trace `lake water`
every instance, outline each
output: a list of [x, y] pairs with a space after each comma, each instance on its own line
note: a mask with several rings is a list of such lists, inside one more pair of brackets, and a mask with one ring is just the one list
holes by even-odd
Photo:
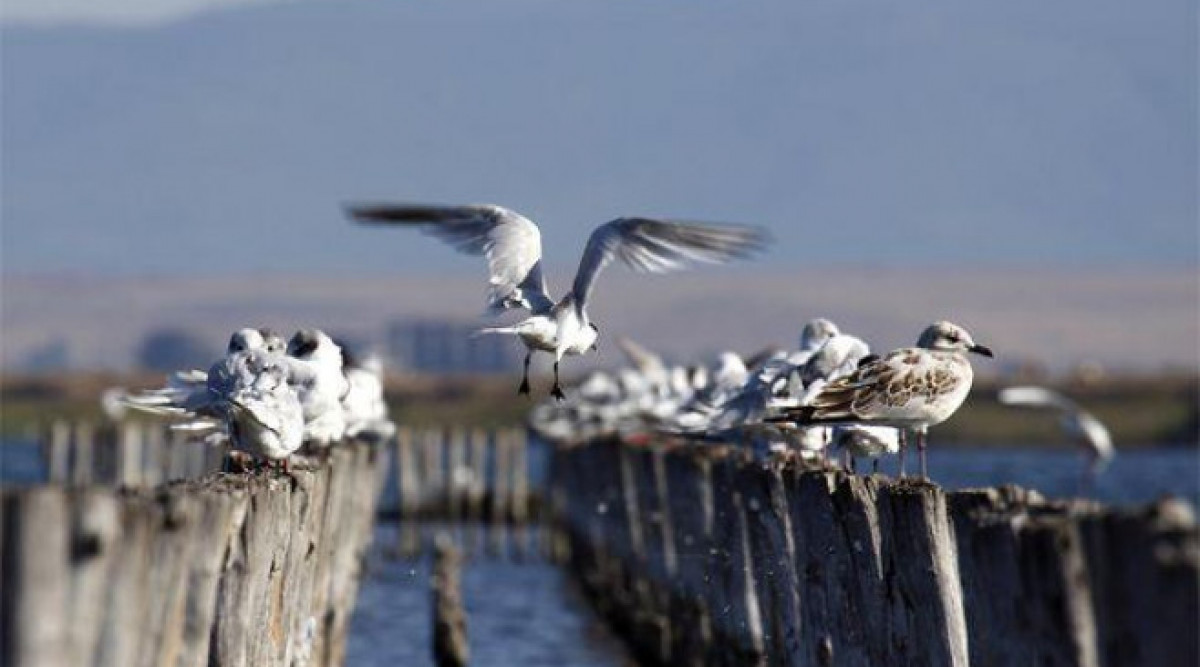
[[[543, 561], [529, 560], [521, 562], [483, 558], [465, 563], [462, 576], [462, 590], [473, 666], [492, 667], [528, 666], [601, 667], [623, 665], [625, 652], [589, 609], [563, 571]], [[416, 561], [391, 559], [386, 556], [387, 546], [395, 543], [395, 526], [385, 524], [377, 527], [376, 540], [351, 626], [346, 664], [356, 667], [387, 666], [433, 667], [430, 580], [431, 563], [427, 558]]]

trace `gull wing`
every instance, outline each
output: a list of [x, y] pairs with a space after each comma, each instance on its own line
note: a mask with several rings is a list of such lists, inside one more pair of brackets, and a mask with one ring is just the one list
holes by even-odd
[[372, 224], [386, 224], [415, 227], [448, 243], [465, 254], [486, 256], [489, 272], [489, 306], [496, 311], [519, 307], [538, 313], [548, 312], [553, 304], [547, 292], [541, 266], [542, 249], [539, 229], [535, 223], [512, 211], [496, 205], [449, 206], [401, 203], [356, 205], [347, 207], [347, 214], [358, 222]]
[[936, 364], [918, 348], [903, 348], [894, 351], [873, 362], [862, 365], [852, 373], [829, 383], [812, 400], [808, 408], [815, 421], [863, 418], [883, 418], [896, 411], [902, 411], [913, 401], [928, 403], [953, 392], [959, 387], [961, 379], [948, 369]]
[[618, 259], [638, 272], [661, 273], [678, 270], [692, 263], [724, 263], [749, 256], [766, 244], [767, 236], [764, 231], [752, 227], [637, 218], [620, 218], [599, 226], [590, 236], [573, 284], [572, 293], [577, 309], [583, 309], [599, 274], [612, 260]]
[[658, 355], [627, 337], [623, 336], [618, 338], [617, 344], [630, 362], [646, 377], [661, 378], [666, 376], [667, 370], [662, 358]]
[[1006, 405], [1036, 408], [1043, 408], [1054, 409], [1066, 413], [1080, 412], [1079, 406], [1058, 392], [1043, 387], [1031, 386], [1018, 386], [1006, 388], [1000, 391], [998, 397], [1000, 402]]

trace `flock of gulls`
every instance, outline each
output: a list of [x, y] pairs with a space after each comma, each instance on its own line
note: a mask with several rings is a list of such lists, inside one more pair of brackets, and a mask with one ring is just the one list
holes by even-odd
[[[488, 269], [488, 306], [493, 315], [516, 309], [526, 313], [511, 325], [484, 328], [478, 333], [516, 336], [527, 348], [519, 393], [530, 394], [529, 367], [535, 351], [553, 355], [554, 381], [548, 401], [536, 405], [529, 416], [532, 430], [554, 441], [569, 441], [616, 435], [629, 440], [658, 436], [740, 443], [759, 453], [788, 450], [827, 465], [831, 449], [844, 453], [845, 465], [853, 470], [856, 459], [869, 458], [877, 471], [880, 457], [899, 454], [899, 474], [905, 475], [905, 449], [913, 440], [919, 453], [921, 476], [927, 476], [926, 441], [928, 429], [949, 419], [965, 401], [974, 379], [968, 355], [994, 356], [962, 326], [938, 320], [920, 332], [915, 345], [876, 355], [862, 339], [843, 332], [828, 319], [816, 319], [803, 326], [796, 350], [767, 350], [748, 359], [726, 351], [707, 364], [673, 365], [627, 338], [618, 340], [630, 363], [617, 371], [590, 373], [567, 398], [559, 379], [561, 359], [596, 351], [601, 329], [586, 310], [601, 271], [616, 259], [638, 272], [665, 273], [701, 263], [724, 263], [752, 256], [768, 244], [768, 236], [759, 228], [646, 218], [620, 218], [596, 227], [589, 237], [570, 289], [557, 299], [551, 296], [543, 274], [540, 231], [536, 224], [516, 212], [494, 205], [367, 204], [348, 207], [347, 215], [358, 222], [417, 228], [468, 254], [485, 257]], [[175, 419], [173, 428], [203, 434], [206, 439], [223, 441], [260, 461], [286, 463], [304, 445], [318, 449], [345, 439], [386, 440], [395, 432], [384, 402], [378, 361], [359, 362], [348, 349], [320, 330], [300, 330], [288, 341], [268, 330], [249, 328], [234, 332], [225, 355], [207, 371], [177, 371], [163, 388], [125, 396], [127, 406]], [[1110, 437], [1100, 422], [1063, 397], [1041, 387], [1013, 387], [1001, 393], [1002, 402], [1016, 407], [1058, 410], [1064, 427], [1089, 454], [1094, 474], [1114, 455]]]
[[163, 388], [124, 396], [127, 407], [174, 419], [173, 429], [200, 434], [208, 442], [223, 442], [261, 462], [278, 462], [286, 471], [290, 457], [306, 444], [318, 450], [348, 438], [380, 443], [394, 435], [395, 425], [388, 419], [381, 375], [382, 365], [375, 359], [360, 361], [347, 348], [320, 330], [299, 330], [287, 341], [269, 329], [244, 328], [232, 334], [225, 355], [206, 371], [194, 370], [175, 372]]

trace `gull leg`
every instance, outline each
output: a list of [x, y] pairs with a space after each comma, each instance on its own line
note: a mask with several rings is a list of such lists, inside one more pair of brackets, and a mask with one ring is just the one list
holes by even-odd
[[879, 474], [879, 459], [877, 456], [872, 462], [872, 474]]
[[907, 450], [908, 432], [905, 428], [900, 431], [899, 450], [899, 467], [898, 472], [899, 478], [906, 478], [906, 458]]
[[554, 383], [551, 394], [557, 401], [561, 401], [565, 399], [565, 395], [562, 390], [559, 378], [559, 362], [556, 358], [554, 365]]
[[928, 480], [926, 453], [927, 445], [927, 430], [921, 429], [917, 431], [917, 441], [920, 463], [920, 473], [922, 478]]
[[518, 395], [530, 395], [530, 388], [528, 376], [532, 353], [532, 350], [528, 350], [524, 360], [523, 375], [521, 383], [518, 390]]

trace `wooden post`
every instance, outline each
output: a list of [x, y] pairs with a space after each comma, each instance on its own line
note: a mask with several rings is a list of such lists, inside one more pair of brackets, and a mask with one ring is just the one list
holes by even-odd
[[396, 436], [397, 501], [399, 519], [398, 534], [400, 555], [407, 557], [415, 557], [420, 551], [420, 535], [417, 524], [419, 520], [419, 504], [421, 495], [420, 482], [417, 466], [417, 453], [415, 449], [412, 429], [408, 427], [399, 427]]
[[464, 549], [468, 556], [473, 556], [479, 549], [482, 535], [485, 530], [484, 502], [487, 491], [487, 467], [488, 433], [481, 428], [476, 427], [471, 430], [469, 438], [469, 449], [467, 455], [467, 466], [469, 470], [470, 482], [467, 490], [466, 507], [466, 516], [468, 524]]
[[468, 664], [470, 651], [467, 637], [466, 616], [462, 600], [460, 581], [461, 558], [448, 537], [442, 534], [436, 542], [432, 589], [434, 625], [433, 638], [433, 652], [435, 664], [441, 667], [464, 667]]
[[19, 493], [6, 493], [3, 497], [3, 582], [0, 609], [3, 625], [0, 635], [0, 656], [6, 665], [67, 665], [71, 654], [69, 618], [70, 608], [70, 581], [66, 574], [69, 570], [70, 545], [68, 533], [69, 515], [64, 489], [54, 487], [42, 487]]
[[1046, 502], [1033, 493], [1008, 488], [948, 494], [928, 482], [803, 471], [786, 457], [772, 463], [749, 459], [742, 450], [706, 445], [664, 450], [657, 445], [631, 447], [612, 440], [558, 446], [552, 468], [554, 483], [565, 492], [561, 522], [571, 542], [571, 567], [591, 601], [645, 664], [869, 666], [881, 664], [982, 665], [1024, 664], [1119, 667], [1196, 664], [1197, 651], [1191, 630], [1200, 620], [1200, 530], [1190, 505], [1173, 500], [1134, 510], [1114, 510], [1083, 502]]
[[116, 483], [122, 486], [136, 487], [141, 485], [143, 462], [144, 425], [138, 422], [130, 421], [122, 424], [119, 432], [118, 449], [118, 475]]
[[96, 462], [95, 451], [96, 447], [95, 428], [90, 422], [80, 421], [75, 424], [73, 442], [74, 459], [71, 474], [71, 483], [78, 485], [90, 485], [96, 477]]
[[508, 541], [508, 521], [509, 517], [511, 452], [508, 439], [504, 437], [501, 431], [494, 431], [492, 435], [493, 454], [492, 483], [489, 532], [490, 530], [489, 552], [495, 555], [504, 554]]
[[515, 554], [524, 557], [530, 553], [529, 509], [530, 503], [528, 477], [528, 440], [526, 432], [521, 429], [507, 429], [504, 436], [509, 440], [512, 453], [511, 466], [511, 517], [514, 527]]
[[222, 475], [148, 490], [57, 486], [28, 487], [0, 492], [0, 661], [15, 665], [183, 666], [240, 665], [331, 667], [344, 662], [345, 640], [384, 468], [378, 452], [365, 445], [339, 445], [331, 450], [328, 466], [284, 474]]
[[447, 482], [444, 489], [444, 505], [446, 509], [446, 519], [453, 524], [459, 524], [462, 520], [469, 480], [466, 476], [466, 434], [460, 426], [451, 426], [448, 430], [448, 435], [445, 444], [447, 450], [446, 457]]
[[143, 455], [139, 481], [142, 486], [149, 487], [157, 486], [164, 481], [164, 470], [166, 435], [163, 425], [156, 423], [147, 425], [143, 432]]
[[70, 478], [71, 450], [71, 429], [70, 424], [63, 420], [54, 420], [49, 426], [43, 445], [43, 449], [48, 478], [51, 483], [66, 483]]

